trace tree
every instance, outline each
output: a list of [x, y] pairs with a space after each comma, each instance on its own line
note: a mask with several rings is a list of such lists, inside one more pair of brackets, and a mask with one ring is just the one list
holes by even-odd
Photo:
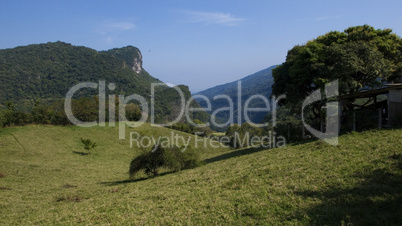
[[87, 97], [82, 97], [77, 100], [73, 100], [72, 103], [72, 111], [75, 117], [79, 120], [84, 122], [88, 122], [97, 121], [99, 117], [99, 105], [98, 107], [99, 102], [96, 101], [96, 97], [91, 97], [93, 98]]
[[[267, 122], [268, 126], [264, 128], [264, 132], [268, 134], [270, 132], [274, 132], [278, 135], [285, 136], [287, 139], [287, 141], [294, 140], [298, 140], [302, 138], [302, 131], [303, 125], [300, 116], [294, 113], [291, 113], [291, 109], [287, 106], [283, 106], [276, 111], [276, 122], [274, 127], [272, 119], [272, 113], [270, 113], [264, 118], [263, 122]], [[308, 123], [311, 125], [311, 122]]]
[[[290, 114], [296, 113], [300, 114], [303, 101], [310, 94], [319, 88], [324, 95], [324, 89], [326, 84], [338, 79], [340, 95], [353, 93], [363, 89], [372, 89], [380, 87], [386, 82], [391, 82], [395, 81], [402, 76], [402, 39], [391, 31], [391, 29], [377, 30], [372, 27], [367, 25], [351, 27], [342, 32], [333, 31], [309, 41], [304, 45], [298, 45], [289, 50], [285, 62], [273, 70], [274, 83], [272, 93], [273, 95], [278, 96], [285, 93], [287, 97], [280, 102], [280, 106], [287, 106], [290, 110]], [[305, 120], [309, 120], [317, 129], [323, 121], [325, 116], [325, 110], [322, 106], [326, 103], [325, 96], [321, 101], [315, 102], [303, 109]], [[354, 105], [354, 100], [350, 100], [347, 104], [344, 104], [344, 112], [352, 111], [356, 107], [361, 108], [362, 106]], [[366, 104], [371, 103], [368, 100]]]
[[235, 133], [239, 131], [240, 127], [238, 124], [233, 124], [229, 126], [225, 134], [226, 136], [230, 137], [234, 137]]
[[127, 104], [126, 105], [126, 116], [127, 120], [132, 121], [139, 121], [141, 119], [142, 115], [140, 107], [138, 105], [131, 103]]
[[377, 30], [370, 26], [365, 25], [363, 26], [350, 27], [343, 32], [333, 31], [308, 42], [304, 45], [294, 47], [289, 51], [285, 62], [273, 70], [274, 83], [273, 88], [273, 95], [287, 94], [287, 98], [281, 104], [292, 103], [294, 108], [299, 110], [302, 101], [309, 94], [317, 89], [323, 89], [326, 84], [334, 80], [339, 79], [340, 87], [340, 94], [346, 94], [355, 92], [362, 88], [375, 88], [380, 86], [385, 82], [391, 82], [402, 76], [402, 39], [391, 31], [391, 29]]
[[2, 111], [0, 111], [0, 127], [3, 127], [6, 121], [5, 117], [4, 116], [4, 112]]
[[40, 101], [36, 99], [34, 107], [32, 108], [31, 113], [33, 118], [33, 122], [39, 124], [49, 124], [50, 122], [48, 111], [48, 106], [44, 105], [40, 105]]
[[183, 152], [176, 146], [168, 147], [164, 147], [159, 144], [153, 147], [152, 146], [152, 151], [146, 152], [138, 156], [131, 161], [129, 171], [130, 178], [134, 178], [135, 174], [142, 170], [150, 177], [159, 175], [159, 169], [162, 167], [168, 168], [174, 172], [176, 172], [180, 170], [194, 168], [201, 165], [203, 163], [198, 160], [198, 156], [194, 152], [190, 151]]
[[16, 120], [15, 116], [14, 103], [10, 101], [7, 101], [5, 104], [7, 108], [7, 109], [3, 111], [3, 117], [4, 117], [2, 121], [4, 126], [10, 126], [14, 124]]

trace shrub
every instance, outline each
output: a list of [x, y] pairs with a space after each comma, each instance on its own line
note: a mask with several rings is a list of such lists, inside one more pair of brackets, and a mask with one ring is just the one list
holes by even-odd
[[209, 137], [211, 136], [213, 132], [211, 128], [206, 126], [204, 127], [195, 127], [194, 130], [194, 134], [204, 137]]
[[89, 139], [85, 139], [81, 138], [81, 141], [84, 145], [84, 150], [85, 148], [88, 152], [89, 153], [91, 152], [89, 151], [97, 146], [97, 144]]
[[194, 126], [191, 125], [191, 124], [179, 122], [177, 123], [176, 123], [168, 127], [168, 128], [184, 132], [192, 134], [194, 131]]
[[130, 165], [129, 174], [132, 179], [136, 173], [142, 170], [146, 173], [149, 177], [158, 175], [158, 171], [160, 167], [165, 167], [175, 172], [185, 169], [194, 168], [201, 165], [203, 163], [198, 160], [198, 156], [193, 152], [190, 151], [182, 152], [179, 147], [174, 146], [172, 147], [163, 147], [160, 145], [152, 147], [152, 151], [142, 154], [133, 159]]

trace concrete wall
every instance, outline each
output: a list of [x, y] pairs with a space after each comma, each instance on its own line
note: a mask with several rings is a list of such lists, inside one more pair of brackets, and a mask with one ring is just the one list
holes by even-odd
[[402, 125], [402, 90], [391, 90], [389, 91], [388, 100], [388, 121], [389, 125]]

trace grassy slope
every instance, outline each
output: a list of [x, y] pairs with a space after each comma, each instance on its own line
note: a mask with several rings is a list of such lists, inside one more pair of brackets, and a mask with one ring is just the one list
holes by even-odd
[[[247, 223], [278, 224], [282, 223], [329, 224], [353, 223], [358, 224], [395, 224], [402, 221], [402, 130], [384, 131], [371, 131], [359, 134], [350, 134], [342, 136], [338, 147], [329, 146], [319, 141], [262, 151], [250, 150], [230, 151], [224, 148], [207, 148], [200, 150], [203, 159], [209, 159], [210, 163], [198, 168], [145, 180], [142, 174], [134, 181], [127, 181], [129, 161], [141, 150], [130, 149], [128, 140], [118, 141], [117, 128], [95, 128], [29, 126], [0, 130], [0, 172], [6, 176], [0, 179], [0, 224], [59, 223], [75, 224], [110, 223], [116, 224], [193, 223], [203, 224], [214, 223]], [[92, 139], [100, 144], [91, 155], [84, 156], [72, 152], [83, 150], [79, 137]], [[144, 134], [163, 135], [170, 134], [169, 130], [145, 126], [135, 130]]]

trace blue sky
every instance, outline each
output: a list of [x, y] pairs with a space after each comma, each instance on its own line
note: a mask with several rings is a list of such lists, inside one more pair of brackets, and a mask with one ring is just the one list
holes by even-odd
[[390, 28], [398, 35], [402, 36], [402, 1], [327, 1], [323, 0], [319, 1], [262, 1], [251, 0], [245, 1], [214, 0], [192, 1], [188, 0], [166, 1], [146, 1], [142, 0], [118, 1], [23, 1], [2, 1], [0, 8], [0, 48], [11, 48], [22, 45], [59, 41], [101, 50], [130, 45], [138, 47], [143, 53], [144, 67], [151, 75], [165, 82], [188, 85], [193, 93], [220, 84], [236, 80], [270, 66], [284, 62], [288, 50], [298, 44], [303, 44], [312, 39], [333, 30], [342, 31], [351, 26], [367, 24], [379, 29]]

